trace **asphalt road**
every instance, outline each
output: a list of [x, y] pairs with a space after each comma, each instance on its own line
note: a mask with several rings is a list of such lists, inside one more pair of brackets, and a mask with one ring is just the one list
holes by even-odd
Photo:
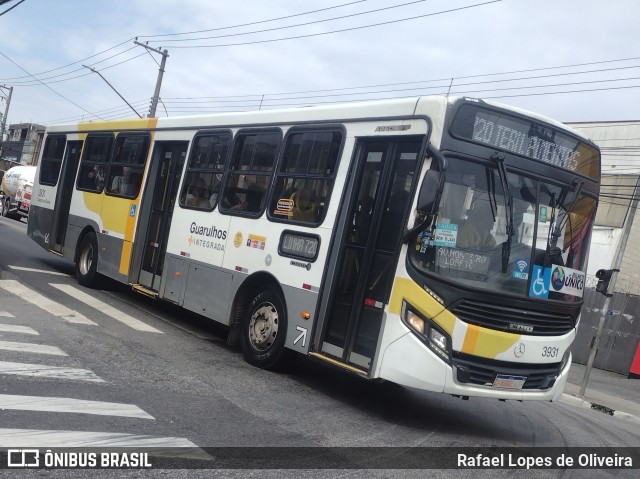
[[[465, 447], [640, 447], [640, 425], [562, 403], [522, 403], [472, 398], [468, 401], [384, 383], [371, 383], [300, 357], [283, 373], [264, 372], [245, 363], [238, 348], [225, 346], [225, 330], [207, 320], [163, 302], [154, 301], [115, 283], [102, 291], [81, 288], [75, 280], [73, 265], [39, 248], [26, 235], [26, 223], [1, 218], [0, 227], [0, 301], [0, 448], [38, 444], [75, 445], [153, 445], [159, 447], [188, 446], [200, 447], [380, 447], [399, 446], [445, 447], [453, 450]], [[532, 477], [532, 471], [502, 469], [426, 471], [353, 470], [259, 471], [259, 477], [423, 477], [431, 473], [439, 477]], [[636, 477], [635, 471], [589, 471], [535, 470], [535, 477]], [[51, 471], [55, 477], [141, 476], [138, 471]], [[161, 477], [210, 477], [214, 471], [170, 471]], [[216, 471], [216, 477], [244, 477], [251, 471]], [[59, 305], [75, 312], [60, 310]]]

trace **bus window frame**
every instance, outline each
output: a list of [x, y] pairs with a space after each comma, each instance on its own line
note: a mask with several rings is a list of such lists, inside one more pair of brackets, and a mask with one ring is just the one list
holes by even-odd
[[[44, 143], [43, 154], [40, 167], [38, 180], [40, 185], [56, 187], [59, 181], [60, 173], [66, 150], [67, 144], [67, 134], [52, 134], [47, 136], [47, 138]], [[51, 139], [62, 139], [64, 143], [64, 146], [62, 150], [62, 154], [59, 159], [52, 160], [46, 157], [47, 147]], [[54, 181], [48, 181], [43, 178], [44, 166], [45, 164], [54, 163], [58, 163], [56, 177]]]
[[[347, 138], [347, 131], [344, 124], [295, 126], [290, 128], [286, 133], [283, 139], [279, 160], [273, 177], [271, 190], [266, 204], [268, 221], [296, 226], [315, 228], [321, 226], [325, 219], [331, 198], [333, 194], [333, 190], [342, 158]], [[334, 167], [331, 175], [327, 176], [320, 174], [308, 174], [281, 172], [281, 170], [284, 166], [284, 159], [288, 143], [293, 135], [303, 133], [326, 133], [324, 132], [334, 133], [339, 132], [341, 135], [340, 144], [337, 150], [337, 155]], [[272, 213], [272, 206], [276, 204], [278, 200], [274, 196], [279, 178], [287, 178], [317, 181], [328, 181], [331, 187], [321, 214], [315, 222], [299, 221], [279, 216]]]
[[[76, 181], [76, 190], [97, 194], [102, 194], [104, 191], [106, 186], [103, 179], [103, 183], [102, 188], [98, 189], [93, 189], [80, 186], [81, 174], [85, 165], [97, 166], [102, 165], [104, 174], [106, 179], [105, 169], [108, 173], [108, 169], [115, 149], [115, 141], [117, 130], [105, 133], [88, 133], [84, 141], [81, 159], [79, 163]], [[109, 151], [107, 152], [105, 161], [101, 162], [87, 160], [87, 156], [89, 153], [88, 145], [93, 138], [110, 138]]]
[[[134, 199], [139, 196], [146, 167], [149, 158], [151, 143], [151, 134], [147, 131], [141, 131], [137, 132], [133, 131], [127, 131], [123, 132], [118, 132], [112, 145], [112, 150], [108, 164], [104, 190], [105, 195], [119, 198]], [[133, 164], [124, 162], [116, 162], [116, 151], [118, 142], [121, 138], [126, 141], [127, 137], [144, 137], [146, 140], [146, 151], [143, 163], [137, 163]], [[114, 178], [111, 177], [111, 171], [114, 166], [117, 167], [133, 167], [140, 176], [140, 183], [138, 186], [137, 191], [133, 194], [126, 195], [118, 193], [114, 193], [110, 188]]]
[[[279, 127], [268, 126], [263, 128], [244, 128], [237, 131], [234, 135], [229, 155], [221, 185], [219, 199], [224, 198], [225, 191], [229, 185], [229, 181], [234, 175], [257, 176], [263, 176], [268, 178], [268, 184], [263, 194], [263, 203], [259, 211], [253, 212], [240, 209], [236, 209], [225, 207], [222, 203], [222, 201], [218, 201], [218, 211], [224, 215], [244, 217], [257, 219], [263, 215], [267, 206], [267, 200], [270, 196], [273, 185], [273, 179], [282, 154], [283, 137], [284, 139], [283, 130]], [[241, 137], [245, 137], [253, 135], [257, 136], [262, 134], [278, 134], [279, 138], [270, 172], [265, 174], [259, 170], [252, 169], [248, 170], [234, 169], [234, 162], [236, 159], [236, 154], [241, 150], [235, 151], [238, 145], [238, 141]], [[240, 166], [240, 160], [237, 165]]]
[[[191, 145], [189, 153], [189, 157], [187, 161], [178, 199], [178, 204], [181, 209], [200, 211], [207, 212], [211, 212], [219, 205], [220, 193], [223, 189], [225, 180], [225, 173], [229, 167], [230, 160], [232, 156], [232, 150], [234, 143], [234, 135], [232, 129], [224, 129], [201, 130], [196, 132], [190, 142]], [[198, 174], [201, 173], [209, 173], [222, 176], [218, 189], [214, 193], [218, 194], [214, 206], [204, 207], [199, 207], [196, 205], [188, 205], [182, 200], [186, 198], [188, 185], [187, 181], [190, 173]], [[227, 135], [229, 140], [227, 146], [227, 152], [222, 164], [222, 169], [218, 171], [211, 168], [192, 168], [191, 163], [196, 151], [197, 140], [202, 137], [213, 136], [220, 136]], [[209, 155], [209, 147], [206, 154]]]

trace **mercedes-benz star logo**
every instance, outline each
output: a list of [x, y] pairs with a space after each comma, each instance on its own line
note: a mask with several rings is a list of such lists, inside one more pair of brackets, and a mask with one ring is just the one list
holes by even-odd
[[514, 349], [514, 355], [518, 358], [522, 357], [525, 353], [525, 344], [521, 342], [517, 344]]

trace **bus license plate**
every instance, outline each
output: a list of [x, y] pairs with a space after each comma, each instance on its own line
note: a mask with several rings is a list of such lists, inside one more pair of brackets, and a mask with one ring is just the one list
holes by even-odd
[[508, 389], [522, 389], [527, 378], [522, 376], [516, 376], [504, 375], [498, 374], [494, 380], [493, 387]]

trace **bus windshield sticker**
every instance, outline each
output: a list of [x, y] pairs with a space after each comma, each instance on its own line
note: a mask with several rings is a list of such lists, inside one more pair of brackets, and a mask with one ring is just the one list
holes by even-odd
[[490, 260], [489, 256], [469, 252], [454, 248], [446, 247], [438, 247], [436, 255], [436, 266], [453, 271], [457, 271], [480, 274], [487, 274], [490, 266]]
[[512, 273], [512, 277], [516, 279], [527, 280], [529, 276], [528, 270], [529, 272], [529, 260], [524, 258], [515, 258], [514, 265], [514, 269]]
[[542, 223], [546, 223], [547, 221], [547, 217], [548, 213], [547, 206], [541, 205], [539, 207], [539, 222]]
[[292, 209], [293, 211], [294, 203], [292, 199], [286, 198], [279, 198], [277, 202], [276, 208], [273, 212], [274, 215], [281, 215], [291, 217], [293, 214]]
[[438, 246], [451, 247], [455, 247], [457, 242], [458, 224], [442, 223], [437, 223], [435, 232], [434, 245]]
[[433, 239], [434, 231], [430, 229], [431, 230], [424, 230], [419, 233], [417, 238], [416, 249], [418, 251], [421, 253], [425, 253], [428, 247], [434, 245]]
[[534, 265], [532, 272], [533, 278], [530, 285], [529, 295], [532, 297], [541, 298], [548, 298], [549, 290], [549, 285], [551, 278], [551, 270], [538, 265]]
[[550, 289], [558, 293], [579, 297], [583, 297], [586, 276], [584, 272], [553, 264], [551, 270]]

